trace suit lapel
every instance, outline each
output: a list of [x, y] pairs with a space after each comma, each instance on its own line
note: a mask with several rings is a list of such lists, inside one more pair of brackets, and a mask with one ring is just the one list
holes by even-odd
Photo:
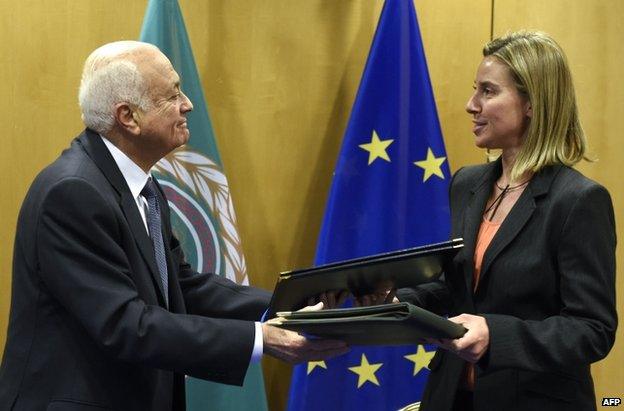
[[485, 279], [494, 260], [519, 233], [528, 222], [536, 209], [536, 199], [541, 196], [547, 194], [553, 179], [561, 168], [560, 166], [550, 166], [545, 168], [533, 177], [531, 181], [512, 208], [492, 240], [484, 255], [481, 269], [480, 282]]
[[486, 277], [493, 261], [500, 253], [518, 234], [530, 218], [535, 209], [535, 202], [528, 186], [518, 199], [494, 236], [483, 257], [480, 278], [482, 282]]
[[126, 193], [122, 193], [121, 201], [120, 205], [134, 236], [137, 245], [142, 255], [148, 266], [153, 279], [159, 290], [161, 299], [161, 305], [166, 306], [164, 298], [164, 290], [157, 264], [155, 258], [153, 244], [146, 230], [141, 216], [139, 213], [136, 202], [129, 191]]
[[478, 232], [482, 221], [484, 209], [491, 192], [493, 183], [500, 173], [501, 166], [500, 159], [498, 161], [488, 164], [486, 169], [479, 179], [476, 180], [475, 184], [471, 189], [471, 197], [464, 216], [464, 228], [463, 232], [464, 244], [464, 249], [466, 261], [465, 267], [467, 268], [464, 272], [467, 290], [470, 290], [469, 294], [472, 295], [474, 270], [474, 256]]
[[148, 235], [144, 224], [134, 199], [121, 172], [117, 166], [112, 156], [99, 135], [91, 130], [87, 129], [79, 136], [78, 140], [85, 150], [120, 196], [120, 206], [125, 216], [129, 226], [132, 232], [136, 243], [148, 267], [154, 281], [159, 291], [160, 303], [165, 307], [164, 292], [163, 287], [155, 259], [152, 242]]

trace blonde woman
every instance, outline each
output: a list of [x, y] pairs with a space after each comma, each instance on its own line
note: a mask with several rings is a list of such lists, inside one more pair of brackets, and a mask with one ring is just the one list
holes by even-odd
[[492, 163], [463, 168], [453, 178], [450, 192], [453, 238], [462, 237], [466, 245], [454, 261], [454, 270], [446, 274], [443, 282], [414, 290], [398, 290], [398, 297], [451, 316], [451, 320], [463, 324], [469, 331], [462, 339], [435, 341], [441, 348], [430, 363], [431, 374], [423, 398], [422, 410], [595, 410], [595, 397], [589, 365], [605, 357], [614, 343], [617, 320], [615, 309], [615, 226], [612, 204], [608, 190], [570, 167], [585, 158], [586, 140], [579, 120], [571, 74], [563, 51], [551, 37], [543, 33], [523, 31], [509, 34], [488, 43], [483, 50], [484, 57], [477, 70], [473, 93], [465, 107], [472, 119], [476, 145], [481, 148], [502, 150], [502, 156]]

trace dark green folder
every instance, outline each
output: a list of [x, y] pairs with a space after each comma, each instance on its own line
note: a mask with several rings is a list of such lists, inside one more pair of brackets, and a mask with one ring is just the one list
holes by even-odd
[[355, 295], [363, 295], [373, 292], [377, 284], [381, 282], [391, 282], [395, 288], [413, 287], [438, 279], [446, 266], [463, 246], [463, 239], [457, 239], [451, 241], [386, 253], [309, 268], [282, 273], [279, 278], [271, 302], [267, 318], [273, 318], [278, 311], [294, 311], [305, 306], [309, 298], [318, 296], [322, 292], [331, 291], [348, 290]]
[[464, 327], [426, 310], [407, 303], [400, 303], [374, 306], [313, 311], [278, 312], [276, 318], [269, 320], [269, 324], [311, 336], [341, 340], [353, 345], [393, 345], [416, 344], [420, 342], [422, 338], [460, 338], [467, 331]]

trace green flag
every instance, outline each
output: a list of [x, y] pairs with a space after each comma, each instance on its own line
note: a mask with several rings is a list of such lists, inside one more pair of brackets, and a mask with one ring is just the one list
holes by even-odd
[[[171, 218], [174, 231], [182, 244], [188, 261], [198, 272], [215, 272], [242, 284], [248, 284], [245, 261], [238, 232], [227, 180], [223, 170], [202, 89], [184, 22], [177, 0], [149, 0], [139, 40], [156, 45], [170, 60], [181, 78], [182, 88], [194, 105], [194, 110], [187, 115], [190, 139], [187, 145], [173, 152], [158, 163], [154, 171], [167, 196], [172, 213]], [[267, 406], [261, 368], [259, 364], [254, 364], [248, 369], [243, 388], [214, 383], [187, 377], [187, 409], [196, 411], [203, 410], [266, 410]]]

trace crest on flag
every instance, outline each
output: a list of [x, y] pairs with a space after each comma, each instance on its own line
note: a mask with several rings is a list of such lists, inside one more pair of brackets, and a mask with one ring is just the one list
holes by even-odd
[[[236, 219], [226, 177], [220, 166], [203, 154], [189, 149], [178, 149], [158, 162], [154, 170], [164, 175], [159, 178], [173, 212], [172, 217], [177, 236], [187, 246], [185, 250], [187, 259], [197, 271], [219, 273], [240, 284], [248, 284], [245, 261], [239, 236], [236, 227]], [[211, 213], [205, 213], [206, 206]]]
[[[182, 89], [192, 102], [195, 109], [186, 116], [191, 135], [187, 145], [166, 156], [152, 170], [162, 186], [169, 203], [172, 227], [183, 248], [186, 260], [199, 272], [210, 272], [222, 275], [240, 284], [249, 284], [241, 242], [236, 226], [235, 214], [226, 176], [223, 170], [202, 87], [178, 0], [149, 0], [140, 38], [157, 46], [169, 59], [180, 76]], [[209, 409], [228, 410], [250, 409], [267, 410], [267, 405], [262, 372], [260, 364], [250, 364], [243, 387], [238, 387], [220, 384], [189, 377], [186, 381], [186, 399], [187, 409], [196, 411]]]

